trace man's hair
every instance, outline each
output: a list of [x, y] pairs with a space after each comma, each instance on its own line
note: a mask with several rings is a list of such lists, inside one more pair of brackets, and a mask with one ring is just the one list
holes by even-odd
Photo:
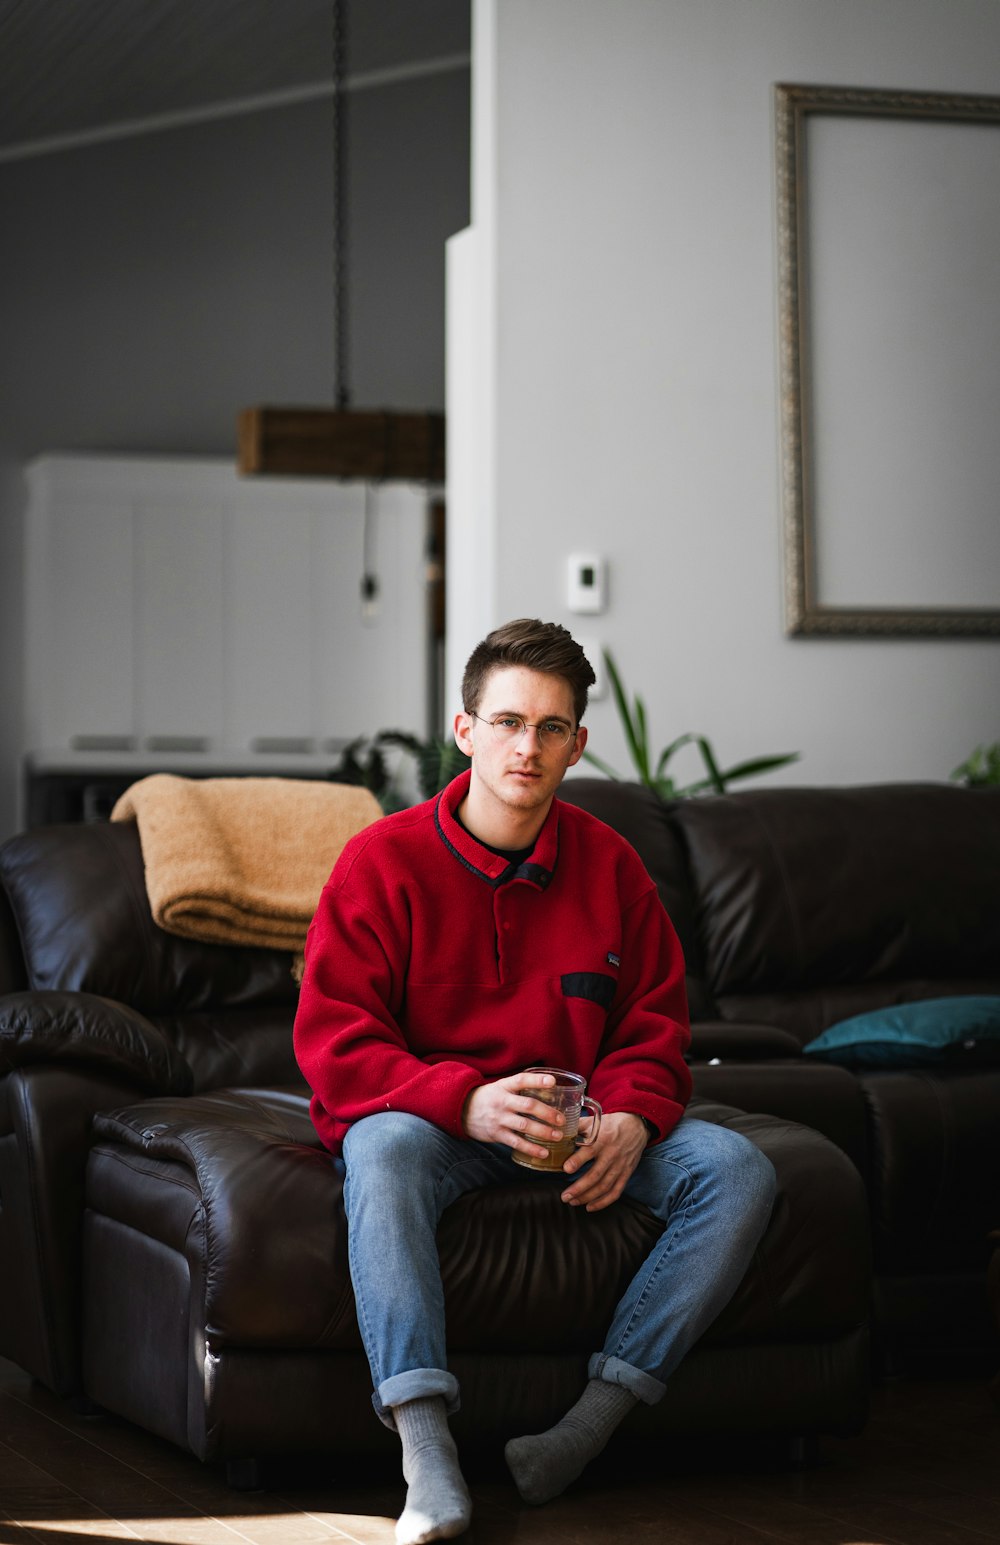
[[577, 725], [582, 719], [588, 702], [588, 689], [596, 680], [594, 672], [581, 647], [561, 625], [523, 618], [511, 621], [492, 631], [472, 652], [466, 666], [462, 683], [462, 699], [465, 712], [471, 714], [477, 711], [489, 675], [498, 668], [518, 666], [559, 676], [571, 686]]

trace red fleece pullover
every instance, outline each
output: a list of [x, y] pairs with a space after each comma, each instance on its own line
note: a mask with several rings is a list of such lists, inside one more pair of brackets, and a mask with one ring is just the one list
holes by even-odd
[[480, 845], [454, 818], [471, 776], [465, 772], [433, 800], [374, 823], [347, 844], [322, 894], [308, 937], [304, 978], [294, 1032], [297, 1059], [314, 1094], [310, 1114], [322, 1141], [336, 1153], [350, 1124], [380, 1110], [412, 1112], [461, 1138], [463, 1106], [474, 1087], [536, 1064], [578, 1071], [605, 1110], [645, 1116], [662, 1138], [679, 1122], [692, 1088], [683, 1053], [690, 1039], [681, 948], [652, 881], [633, 848], [611, 828], [577, 807], [555, 799], [528, 861], [516, 868]]

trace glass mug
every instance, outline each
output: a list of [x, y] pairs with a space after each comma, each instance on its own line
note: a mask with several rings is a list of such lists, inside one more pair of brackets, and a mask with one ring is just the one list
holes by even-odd
[[[546, 1148], [548, 1152], [545, 1158], [516, 1151], [513, 1155], [514, 1163], [543, 1172], [560, 1172], [565, 1162], [578, 1147], [592, 1144], [598, 1136], [602, 1113], [600, 1103], [585, 1095], [586, 1079], [575, 1073], [552, 1067], [530, 1067], [526, 1073], [551, 1076], [556, 1080], [553, 1086], [526, 1089], [522, 1092], [558, 1109], [565, 1115], [561, 1136], [553, 1141], [532, 1136], [527, 1140]], [[589, 1133], [584, 1137], [577, 1134], [581, 1113], [588, 1113], [591, 1118]]]

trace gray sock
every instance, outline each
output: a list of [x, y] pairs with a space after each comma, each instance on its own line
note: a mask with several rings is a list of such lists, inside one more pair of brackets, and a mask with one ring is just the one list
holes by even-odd
[[545, 1433], [513, 1439], [505, 1446], [505, 1458], [521, 1496], [529, 1503], [541, 1504], [557, 1496], [580, 1475], [587, 1464], [602, 1451], [615, 1429], [637, 1402], [637, 1397], [620, 1385], [592, 1378], [578, 1401], [558, 1424]]
[[397, 1545], [422, 1545], [426, 1542], [457, 1536], [467, 1528], [471, 1517], [471, 1500], [459, 1467], [456, 1447], [449, 1429], [445, 1401], [440, 1395], [411, 1400], [392, 1408], [403, 1449], [403, 1474], [408, 1486], [405, 1508], [396, 1525]]

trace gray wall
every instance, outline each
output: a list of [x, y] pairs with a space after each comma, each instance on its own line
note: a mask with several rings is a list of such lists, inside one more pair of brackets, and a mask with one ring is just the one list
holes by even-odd
[[[449, 572], [452, 593], [475, 590], [497, 617], [552, 614], [613, 651], [631, 689], [645, 694], [656, 750], [688, 729], [708, 734], [725, 763], [780, 750], [804, 753], [782, 780], [815, 783], [946, 777], [977, 742], [998, 738], [1000, 640], [787, 638], [782, 628], [777, 285], [772, 91], [775, 81], [1000, 94], [1000, 8], [991, 0], [662, 0], [476, 0], [474, 12], [474, 244], [459, 238], [480, 268], [463, 279], [485, 321], [477, 358], [496, 361], [478, 385], [477, 467], [484, 470], [464, 509], [449, 494], [449, 521], [493, 525], [470, 550], [469, 573]], [[565, 559], [575, 550], [605, 554], [610, 564], [610, 606], [603, 616], [580, 619], [565, 611]], [[629, 766], [613, 706], [605, 698], [588, 713], [593, 749], [623, 771]], [[463, 644], [456, 627], [450, 636], [449, 688], [454, 691]], [[968, 475], [958, 434], [952, 437], [951, 474], [961, 483]], [[876, 417], [883, 408], [870, 382], [857, 381], [865, 411]], [[984, 303], [998, 294], [996, 265], [982, 264]], [[903, 464], [897, 482], [902, 500], [914, 493], [915, 467]]]
[[[333, 400], [330, 104], [317, 102], [163, 131], [0, 165], [0, 735], [0, 837], [12, 828], [20, 730], [24, 463], [46, 450], [234, 454], [236, 411], [256, 403], [319, 405]], [[444, 404], [444, 243], [469, 220], [469, 75], [462, 69], [355, 92], [351, 98], [350, 268], [352, 309], [349, 378], [354, 405], [441, 408]]]

